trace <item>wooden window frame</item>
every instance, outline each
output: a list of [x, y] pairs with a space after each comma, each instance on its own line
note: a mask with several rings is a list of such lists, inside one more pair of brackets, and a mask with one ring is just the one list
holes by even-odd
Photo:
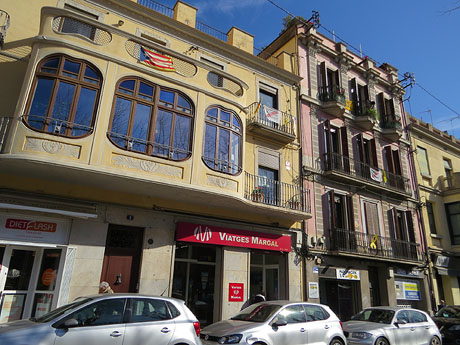
[[[204, 149], [206, 146], [206, 129], [204, 130], [203, 143], [203, 147], [202, 160], [205, 165], [210, 169], [214, 171], [220, 172], [225, 174], [237, 176], [242, 172], [242, 151], [243, 129], [242, 122], [240, 118], [235, 112], [231, 110], [218, 105], [212, 105], [207, 108], [205, 114], [205, 125], [215, 126], [217, 130], [216, 131], [215, 153], [214, 162], [214, 167], [211, 167], [207, 162], [207, 160], [211, 160], [213, 158], [204, 156]], [[228, 150], [229, 158], [227, 166], [227, 171], [215, 167], [219, 165], [218, 153], [220, 131], [217, 129], [223, 129], [228, 130], [231, 138], [231, 133], [235, 134], [239, 136], [239, 145], [238, 149], [239, 151], [237, 169], [237, 173], [231, 173], [230, 169], [228, 168], [231, 164], [232, 142], [230, 138]], [[234, 130], [230, 124], [230, 128], [219, 123], [221, 111], [229, 112], [231, 114], [230, 123], [232, 125], [234, 119], [238, 120], [240, 131]], [[212, 121], [208, 120], [207, 113], [212, 109], [217, 109], [217, 121]]]
[[[173, 161], [183, 161], [191, 158], [191, 153], [193, 138], [194, 119], [195, 117], [194, 105], [190, 98], [178, 90], [163, 87], [140, 77], [130, 76], [121, 79], [117, 82], [115, 90], [107, 136], [112, 143], [117, 147], [126, 150], [155, 157], [166, 159]], [[116, 103], [119, 98], [131, 101], [132, 102], [130, 111], [128, 127], [126, 137], [132, 137], [134, 119], [136, 112], [136, 104], [142, 104], [151, 107], [146, 145], [146, 152], [130, 150], [128, 144], [129, 140], [125, 140], [125, 146], [121, 147], [110, 138], [115, 113]], [[172, 114], [170, 135], [168, 148], [169, 152], [168, 157], [154, 153], [155, 141], [155, 135], [156, 123], [158, 115], [158, 110], [163, 110]], [[188, 149], [188, 153], [186, 157], [182, 159], [173, 159], [174, 148], [173, 143], [175, 131], [175, 120], [177, 115], [185, 116], [191, 119], [190, 126], [190, 133]], [[172, 108], [160, 104], [160, 91], [165, 91], [174, 93], [174, 101]], [[141, 82], [153, 87], [153, 93], [152, 102], [139, 96], [139, 91]], [[133, 96], [119, 91], [120, 86], [124, 81], [135, 81]], [[178, 109], [178, 99], [180, 95], [190, 103], [190, 113], [185, 112]]]
[[[27, 127], [35, 131], [57, 136], [76, 139], [91, 135], [94, 129], [94, 125], [97, 112], [103, 79], [101, 73], [98, 68], [86, 60], [74, 58], [64, 54], [53, 54], [42, 59], [37, 65], [34, 78], [26, 106], [25, 116], [23, 120]], [[54, 132], [48, 132], [49, 125], [53, 120], [52, 115], [54, 108], [59, 87], [61, 82], [74, 85], [75, 89], [67, 120], [61, 122], [66, 122], [67, 124], [64, 134]], [[79, 136], [73, 136], [71, 135], [75, 118], [77, 107], [83, 86], [88, 89], [96, 91], [96, 93], [90, 125], [91, 129], [86, 134]], [[49, 99], [46, 114], [42, 130], [37, 129], [28, 123], [30, 114], [31, 107], [37, 90], [38, 82], [40, 78], [53, 80], [52, 90]], [[80, 63], [80, 68], [76, 79], [63, 74], [65, 61], [69, 61], [75, 63]], [[56, 58], [60, 59], [55, 73], [43, 72], [39, 70], [49, 61]], [[85, 81], [85, 75], [86, 67], [89, 67], [96, 72], [99, 78], [97, 84], [92, 83]], [[92, 78], [89, 79], [97, 80]]]

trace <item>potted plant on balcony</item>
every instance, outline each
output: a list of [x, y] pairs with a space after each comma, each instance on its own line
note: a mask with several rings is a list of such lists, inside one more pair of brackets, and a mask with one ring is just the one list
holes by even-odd
[[378, 113], [376, 109], [371, 107], [368, 107], [366, 110], [365, 114], [370, 117], [376, 120], [378, 119]]
[[264, 200], [264, 195], [262, 191], [262, 187], [258, 186], [260, 187], [255, 187], [251, 194], [251, 197], [252, 201], [259, 202], [263, 202]]

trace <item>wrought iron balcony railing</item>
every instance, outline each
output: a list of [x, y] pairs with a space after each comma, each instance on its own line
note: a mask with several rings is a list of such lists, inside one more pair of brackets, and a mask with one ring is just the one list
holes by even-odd
[[333, 86], [319, 87], [319, 99], [324, 102], [338, 102], [344, 104], [345, 104], [345, 89], [336, 85], [331, 85]]
[[248, 110], [247, 125], [258, 124], [284, 133], [291, 136], [295, 136], [295, 118], [291, 115], [285, 112], [270, 108], [260, 104], [257, 102], [253, 102], [250, 106], [246, 108]]
[[383, 129], [394, 129], [398, 131], [402, 131], [401, 117], [397, 115], [392, 114], [394, 115], [389, 114], [391, 115], [384, 115], [380, 123], [380, 127]]
[[343, 229], [337, 228], [329, 230], [330, 238], [329, 250], [348, 252], [386, 258], [411, 260], [416, 261], [422, 261], [423, 257], [420, 244], [416, 243], [383, 236], [370, 234]]
[[410, 190], [409, 179], [400, 175], [395, 174], [379, 168], [374, 168], [367, 164], [336, 153], [324, 153], [321, 160], [323, 170], [328, 171], [337, 171], [346, 174], [350, 176], [359, 178], [380, 186], [384, 188], [388, 187], [410, 194]]
[[460, 172], [454, 172], [451, 176], [447, 177], [441, 177], [441, 187], [442, 191], [446, 192], [449, 191], [460, 190]]
[[311, 211], [310, 198], [310, 191], [300, 186], [289, 184], [274, 180], [261, 176], [253, 175], [247, 172], [245, 172], [245, 178], [244, 197], [249, 200], [267, 205], [286, 208], [303, 212], [310, 213]]

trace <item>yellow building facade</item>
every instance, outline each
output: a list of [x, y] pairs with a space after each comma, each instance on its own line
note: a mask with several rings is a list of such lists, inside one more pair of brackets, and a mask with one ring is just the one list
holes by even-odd
[[433, 285], [432, 294], [437, 306], [442, 299], [448, 304], [460, 304], [460, 141], [454, 137], [443, 132], [429, 124], [410, 116], [411, 143], [414, 153], [415, 164], [417, 175], [419, 194], [423, 215], [423, 226], [425, 231], [429, 260], [429, 271]]
[[253, 36], [237, 28], [221, 33], [196, 20], [197, 9], [179, 0], [172, 10], [153, 1], [104, 0], [88, 1], [81, 0], [29, 1], [0, 1], [0, 9], [10, 21], [4, 27], [4, 44], [0, 52], [1, 93], [0, 144], [0, 247], [2, 306], [0, 322], [40, 315], [79, 296], [97, 293], [99, 283], [106, 280], [116, 292], [137, 292], [167, 295], [184, 299], [203, 325], [225, 318], [236, 312], [250, 295], [263, 291], [269, 299], [303, 299], [302, 267], [296, 250], [301, 240], [301, 221], [310, 218], [311, 193], [301, 185], [298, 95], [299, 77], [293, 74], [289, 59], [282, 55], [270, 62], [253, 55]]

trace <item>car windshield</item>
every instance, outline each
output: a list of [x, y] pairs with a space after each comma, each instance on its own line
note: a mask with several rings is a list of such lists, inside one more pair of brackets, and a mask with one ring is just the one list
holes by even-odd
[[255, 322], [264, 322], [270, 319], [270, 318], [275, 312], [281, 308], [281, 305], [267, 304], [256, 304], [243, 310], [238, 314], [231, 318], [231, 320], [235, 320]]
[[460, 318], [460, 306], [446, 306], [439, 310], [436, 314], [437, 317], [454, 318]]
[[37, 318], [31, 318], [30, 320], [40, 323], [43, 323], [48, 322], [60, 316], [69, 311], [71, 311], [83, 304], [84, 304], [92, 300], [89, 298], [77, 298], [77, 299], [70, 303], [66, 305], [60, 307], [56, 309]]
[[395, 312], [391, 310], [377, 309], [366, 309], [352, 317], [352, 320], [363, 321], [373, 322], [378, 323], [390, 324]]

